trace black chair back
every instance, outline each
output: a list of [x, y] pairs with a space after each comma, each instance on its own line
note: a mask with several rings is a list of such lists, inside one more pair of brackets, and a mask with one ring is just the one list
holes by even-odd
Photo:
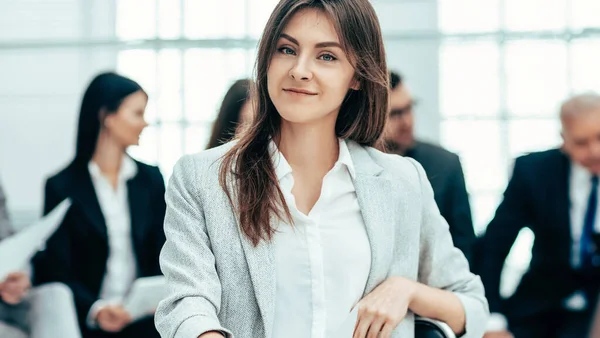
[[455, 338], [455, 335], [451, 332], [449, 332], [449, 328], [442, 323], [432, 320], [425, 318], [415, 318], [415, 338]]

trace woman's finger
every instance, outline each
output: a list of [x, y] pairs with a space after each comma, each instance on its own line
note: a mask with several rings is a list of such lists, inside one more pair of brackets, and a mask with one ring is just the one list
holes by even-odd
[[24, 290], [22, 290], [19, 286], [12, 283], [9, 283], [3, 290], [2, 292], [8, 295], [10, 295], [10, 297], [16, 298], [20, 297], [24, 294]]
[[371, 324], [374, 319], [373, 315], [368, 313], [365, 311], [366, 312], [359, 313], [359, 315], [353, 338], [366, 338], [367, 333]]
[[386, 322], [381, 329], [379, 338], [391, 338], [392, 333], [394, 329], [394, 327], [388, 322]]
[[383, 326], [385, 323], [386, 318], [382, 316], [376, 316], [370, 326], [367, 334], [367, 338], [378, 338], [381, 330]]

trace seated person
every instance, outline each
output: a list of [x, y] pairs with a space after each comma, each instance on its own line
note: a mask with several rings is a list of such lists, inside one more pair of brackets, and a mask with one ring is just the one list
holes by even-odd
[[[15, 271], [2, 280], [0, 275], [0, 338], [53, 338], [57, 337], [66, 338], [77, 338], [81, 336], [77, 325], [73, 300], [70, 290], [63, 285], [56, 283], [47, 285], [31, 290], [31, 286], [28, 267], [24, 267], [23, 271]], [[8, 218], [5, 196], [0, 184], [0, 242], [14, 233]]]
[[414, 114], [413, 110], [414, 100], [401, 75], [390, 71], [390, 112], [386, 125], [385, 141], [388, 152], [412, 158], [422, 165], [434, 191], [434, 197], [441, 214], [448, 223], [454, 245], [461, 250], [471, 263], [473, 247], [476, 239], [472, 222], [470, 205], [461, 163], [457, 155], [439, 146], [415, 139], [414, 132]]
[[63, 170], [46, 181], [44, 211], [48, 213], [65, 198], [70, 198], [73, 203], [56, 233], [49, 239], [45, 250], [34, 258], [35, 282], [61, 281], [73, 290], [79, 322], [84, 338], [97, 337], [159, 337], [154, 325], [152, 316], [134, 322], [122, 304], [125, 297], [136, 278], [161, 275], [158, 258], [164, 241], [163, 223], [165, 210], [164, 192], [165, 188], [162, 176], [158, 168], [135, 161], [126, 154], [127, 147], [138, 144], [140, 134], [147, 125], [144, 116], [148, 96], [136, 82], [113, 73], [103, 73], [94, 79], [85, 92], [80, 113], [75, 159]]
[[[504, 198], [499, 206], [482, 239], [479, 270], [492, 314], [486, 338], [501, 338], [511, 334], [516, 338], [574, 338], [587, 337], [600, 289], [600, 264], [597, 240], [600, 229], [600, 219], [597, 215], [598, 203], [598, 176], [600, 172], [600, 95], [594, 94], [577, 95], [562, 104], [560, 115], [563, 143], [561, 148], [527, 154], [516, 159], [512, 176], [504, 193]], [[506, 258], [520, 231], [523, 227], [529, 227], [535, 235], [530, 267], [521, 280], [514, 294], [506, 300], [500, 297], [500, 277]]]

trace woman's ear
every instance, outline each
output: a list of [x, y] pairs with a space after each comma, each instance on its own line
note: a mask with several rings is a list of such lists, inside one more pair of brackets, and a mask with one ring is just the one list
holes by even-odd
[[351, 87], [349, 87], [353, 90], [357, 91], [360, 90], [360, 82], [356, 77], [352, 80]]
[[99, 114], [99, 119], [101, 128], [106, 128], [106, 124], [107, 118], [109, 114], [107, 113], [107, 109], [103, 107], [103, 108], [100, 109]]

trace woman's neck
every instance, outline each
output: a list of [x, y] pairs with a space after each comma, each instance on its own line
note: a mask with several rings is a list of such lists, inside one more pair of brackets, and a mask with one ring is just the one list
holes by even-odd
[[309, 171], [322, 174], [323, 176], [333, 167], [339, 156], [339, 142], [335, 134], [335, 126], [323, 125], [295, 125], [282, 121], [282, 126], [278, 140], [278, 147], [280, 151], [286, 159], [294, 171]]
[[111, 178], [116, 178], [120, 170], [125, 149], [113, 138], [105, 131], [101, 131], [98, 140], [94, 154], [92, 158], [92, 161], [97, 164], [103, 174], [104, 175]]

